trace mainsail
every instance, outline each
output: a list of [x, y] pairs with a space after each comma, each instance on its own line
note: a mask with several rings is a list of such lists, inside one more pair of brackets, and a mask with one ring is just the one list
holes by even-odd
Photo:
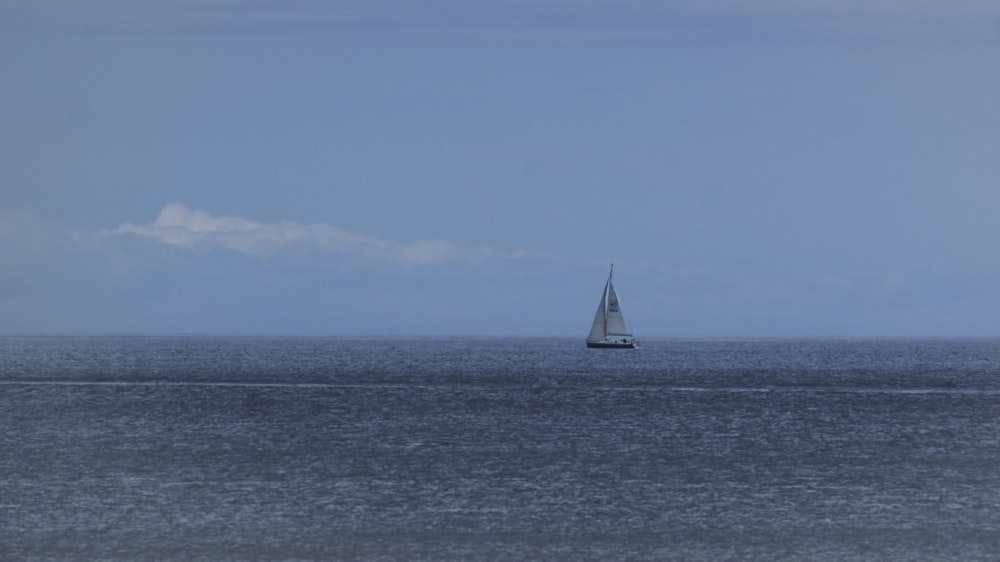
[[613, 284], [609, 277], [608, 286], [608, 294], [607, 317], [605, 331], [605, 335], [626, 336], [631, 335], [625, 325], [625, 322]]

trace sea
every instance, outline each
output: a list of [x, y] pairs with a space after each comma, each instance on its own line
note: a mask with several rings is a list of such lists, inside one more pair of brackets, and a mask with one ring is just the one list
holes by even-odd
[[670, 338], [643, 341], [639, 350], [587, 350], [581, 338], [166, 336], [0, 336], [0, 560], [263, 560], [575, 560], [997, 560], [1000, 556], [1000, 339], [704, 339]]

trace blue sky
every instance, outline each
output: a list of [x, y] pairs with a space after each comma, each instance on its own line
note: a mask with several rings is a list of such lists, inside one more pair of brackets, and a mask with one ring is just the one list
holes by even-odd
[[132, 1], [0, 0], [0, 333], [279, 333], [585, 336], [611, 261], [626, 318], [641, 336], [994, 336], [1000, 330], [1000, 9], [992, 2], [792, 2], [551, 0], [455, 2], [267, 0]]

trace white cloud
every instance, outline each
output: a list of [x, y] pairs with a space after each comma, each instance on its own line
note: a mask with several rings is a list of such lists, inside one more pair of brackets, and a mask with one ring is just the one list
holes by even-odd
[[400, 243], [354, 233], [326, 224], [305, 224], [289, 221], [266, 224], [239, 217], [213, 216], [203, 210], [192, 210], [179, 203], [170, 203], [164, 207], [153, 222], [140, 225], [125, 223], [112, 230], [106, 230], [101, 233], [107, 236], [122, 236], [133, 235], [152, 239], [169, 245], [198, 249], [221, 248], [264, 259], [282, 250], [298, 249], [320, 253], [353, 255], [365, 261], [410, 266], [427, 265], [458, 261], [473, 261], [490, 257], [522, 257], [526, 252], [503, 254], [487, 249], [464, 249], [449, 241], [435, 239]]

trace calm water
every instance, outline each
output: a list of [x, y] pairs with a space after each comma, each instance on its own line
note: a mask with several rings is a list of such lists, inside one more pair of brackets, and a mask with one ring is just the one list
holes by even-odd
[[0, 352], [0, 559], [9, 560], [675, 560], [831, 560], [996, 559], [1000, 551], [1000, 340], [648, 340], [638, 352], [586, 350], [581, 339], [453, 339], [189, 337], [2, 337]]

